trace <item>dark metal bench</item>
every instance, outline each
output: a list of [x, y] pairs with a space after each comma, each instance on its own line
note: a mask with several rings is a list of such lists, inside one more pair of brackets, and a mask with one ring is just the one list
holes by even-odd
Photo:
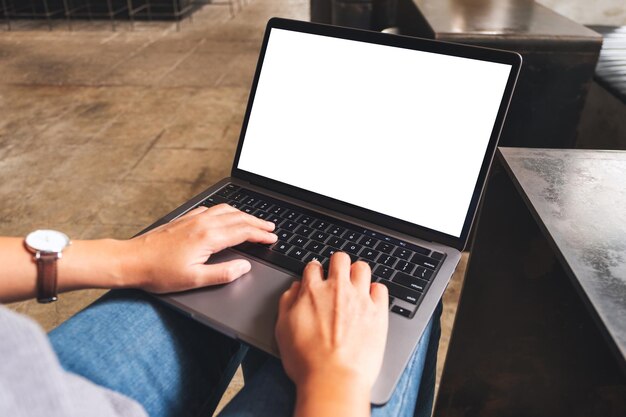
[[602, 47], [596, 68], [595, 79], [601, 85], [624, 103], [626, 103], [626, 26], [619, 27], [607, 26], [591, 26], [590, 28], [599, 33], [603, 36], [603, 43]]
[[577, 147], [591, 149], [607, 149], [626, 150], [626, 27], [604, 26], [590, 26], [590, 28], [603, 36], [603, 44], [595, 71], [594, 80], [589, 92], [579, 127], [579, 136], [577, 142]]

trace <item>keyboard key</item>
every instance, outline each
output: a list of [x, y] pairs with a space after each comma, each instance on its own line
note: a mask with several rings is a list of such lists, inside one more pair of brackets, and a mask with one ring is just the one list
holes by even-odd
[[422, 279], [427, 280], [427, 281], [431, 279], [433, 275], [433, 270], [428, 269], [421, 266], [418, 266], [416, 270], [413, 274], [415, 276]]
[[256, 208], [260, 210], [267, 211], [272, 207], [272, 204], [269, 203], [264, 201], [258, 202]]
[[289, 252], [288, 255], [293, 258], [300, 260], [303, 260], [308, 253], [308, 252], [303, 249], [299, 248], [295, 248]]
[[376, 261], [376, 259], [380, 254], [380, 252], [373, 249], [367, 248], [365, 248], [360, 254], [360, 256], [364, 258], [372, 261]]
[[233, 201], [229, 201], [228, 204], [232, 207], [238, 209], [242, 206], [242, 203], [235, 202]]
[[270, 221], [275, 223], [277, 227], [281, 225], [280, 224], [285, 220], [282, 218], [271, 214], [267, 216], [265, 220]]
[[274, 232], [278, 237], [279, 240], [284, 241], [288, 241], [293, 235], [293, 233], [285, 230], [279, 229]]
[[337, 237], [331, 235], [330, 239], [325, 243], [336, 248], [342, 248], [343, 246], [346, 242], [344, 239]]
[[216, 194], [217, 195], [223, 197], [227, 197], [233, 193], [238, 189], [238, 187], [234, 189], [227, 186], [218, 191]]
[[315, 241], [311, 241], [304, 246], [304, 247], [310, 251], [314, 253], [319, 254], [323, 250], [325, 245], [322, 243]]
[[314, 229], [304, 225], [299, 225], [294, 231], [303, 236], [308, 237], [312, 234]]
[[265, 211], [259, 210], [258, 209], [253, 213], [252, 214], [256, 217], [262, 219], [266, 219], [269, 215], [270, 214]]
[[392, 312], [396, 313], [405, 317], [410, 317], [412, 311], [404, 308], [397, 305], [394, 305], [391, 309]]
[[311, 217], [304, 215], [298, 219], [298, 222], [304, 225], [310, 226], [311, 224], [315, 219]]
[[258, 199], [254, 197], [249, 197], [242, 201], [242, 203], [246, 205], [253, 206], [257, 204], [258, 203]]
[[378, 262], [384, 265], [392, 268], [397, 261], [399, 259], [394, 257], [393, 256], [385, 255], [384, 254], [379, 257]]
[[229, 197], [230, 200], [238, 202], [243, 202], [248, 196], [244, 193], [239, 191], [232, 194]]
[[338, 226], [331, 226], [329, 230], [327, 231], [332, 235], [337, 236], [341, 236], [346, 230], [345, 228]]
[[416, 305], [420, 298], [421, 294], [418, 292], [392, 282], [382, 278], [379, 282], [387, 286], [390, 295], [412, 304]]
[[326, 261], [327, 264], [328, 260], [329, 259], [314, 253], [310, 253], [304, 257], [303, 262], [307, 263], [313, 260], [318, 260], [316, 261], [320, 262], [323, 266]]
[[286, 220], [285, 221], [285, 222], [281, 224], [281, 228], [291, 231], [294, 231], [298, 225], [298, 224], [292, 221]]
[[290, 211], [288, 214], [283, 216], [284, 217], [288, 220], [295, 221], [300, 217], [300, 213], [298, 213], [294, 211]]
[[384, 240], [387, 241], [391, 238], [381, 233], [372, 231], [370, 230], [364, 230], [364, 233], [371, 237], [373, 237], [380, 240]]
[[377, 266], [376, 262], [367, 259], [361, 258], [359, 260], [364, 262], [368, 264], [372, 270]]
[[415, 270], [416, 266], [416, 265], [409, 262], [407, 261], [401, 260], [393, 267], [397, 270], [405, 273], [410, 274]]
[[324, 231], [331, 225], [327, 222], [322, 220], [317, 220], [311, 224], [311, 226], [319, 230]]
[[376, 247], [376, 249], [382, 252], [389, 254], [393, 251], [394, 247], [395, 246], [387, 242], [381, 241]]
[[412, 256], [413, 252], [405, 248], [399, 247], [397, 247], [393, 253], [393, 255], [405, 260], [409, 260]]
[[289, 210], [279, 206], [275, 206], [269, 211], [273, 214], [279, 216], [284, 216], [288, 214], [289, 212]]
[[225, 203], [227, 203], [227, 200], [224, 198], [219, 196], [213, 195], [204, 200], [205, 202], [209, 202], [215, 205]]
[[329, 235], [323, 232], [314, 232], [310, 237], [313, 239], [318, 240], [316, 241], [325, 242], [327, 238], [328, 240]]
[[282, 253], [287, 253], [293, 246], [285, 242], [279, 241], [274, 244], [271, 249], [277, 252]]
[[330, 258], [335, 252], [339, 251], [338, 249], [328, 246], [320, 253], [320, 254], [325, 257]]
[[348, 240], [356, 243], [362, 236], [362, 234], [349, 230], [344, 234], [344, 236], [343, 237]]
[[240, 210], [248, 214], [251, 214], [257, 210], [255, 208], [246, 205], [242, 205], [240, 208]]
[[309, 241], [310, 240], [306, 238], [296, 234], [292, 238], [289, 242], [294, 245], [300, 247], [304, 247]]
[[433, 253], [429, 256], [432, 258], [439, 261], [443, 259], [445, 255], [443, 253], [435, 252], [431, 252]]
[[411, 250], [411, 251], [427, 255], [430, 253], [430, 250], [417, 245], [406, 242], [398, 239], [365, 229], [363, 232], [366, 236], [372, 237], [393, 245], [402, 247]]
[[412, 289], [423, 293], [425, 289], [429, 282], [409, 275], [401, 272], [399, 272], [393, 277], [393, 281], [399, 284]]
[[379, 241], [378, 240], [368, 236], [364, 235], [359, 241], [358, 243], [368, 247], [373, 248], [377, 245]]
[[344, 252], [345, 253], [350, 256], [351, 263], [353, 263], [357, 261], [358, 261], [359, 257], [356, 255], [350, 253]]
[[419, 254], [416, 253], [412, 258], [411, 261], [412, 262], [418, 265], [426, 267], [434, 270], [438, 267], [439, 263], [439, 261], [429, 257]]
[[379, 277], [387, 279], [390, 279], [394, 272], [394, 270], [383, 265], [379, 265], [374, 269], [373, 274]]
[[355, 243], [351, 243], [351, 242], [347, 244], [341, 249], [350, 254], [357, 255], [362, 248], [362, 246]]
[[430, 252], [430, 250], [426, 248], [416, 245], [408, 243], [402, 242], [401, 241], [401, 246], [405, 246], [409, 249], [413, 251], [424, 255], [428, 255]]

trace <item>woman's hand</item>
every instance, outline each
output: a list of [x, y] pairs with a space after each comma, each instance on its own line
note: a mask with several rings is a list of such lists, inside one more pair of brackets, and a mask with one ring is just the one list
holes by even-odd
[[[63, 251], [62, 258], [58, 260], [58, 292], [90, 288], [138, 288], [157, 293], [181, 291], [204, 286], [230, 282], [249, 271], [252, 265], [246, 260], [242, 259], [214, 265], [204, 265], [211, 255], [223, 249], [247, 241], [271, 244], [278, 239], [273, 233], [274, 223], [261, 220], [224, 204], [210, 208], [200, 207], [177, 219], [130, 240], [121, 241], [112, 239], [90, 240], [76, 240]], [[11, 302], [36, 297], [37, 270], [33, 255], [25, 248], [22, 238], [0, 236], [0, 302]]]
[[332, 256], [327, 279], [324, 280], [322, 265], [314, 261], [306, 266], [301, 283], [296, 281], [289, 290], [284, 293], [280, 301], [276, 335], [285, 371], [297, 386], [296, 415], [368, 415], [370, 408], [370, 393], [380, 371], [386, 340], [388, 321], [388, 292], [384, 285], [372, 283], [370, 267], [365, 262], [357, 262], [351, 265], [349, 255], [338, 252]]
[[224, 249], [247, 241], [271, 244], [277, 240], [277, 236], [271, 233], [275, 227], [274, 223], [262, 220], [233, 208], [224, 203], [210, 208], [200, 207], [193, 210], [183, 216], [133, 239], [127, 241], [127, 263], [125, 269], [130, 276], [136, 278], [135, 286], [154, 293], [176, 292], [204, 286], [227, 283], [236, 279], [250, 270], [251, 266], [249, 261], [242, 259], [218, 264], [206, 265], [205, 263], [210, 256]]

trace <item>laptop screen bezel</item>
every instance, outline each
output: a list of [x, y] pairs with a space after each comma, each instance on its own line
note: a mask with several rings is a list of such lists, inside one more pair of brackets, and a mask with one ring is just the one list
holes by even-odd
[[[366, 31], [278, 18], [271, 18], [267, 25], [248, 101], [237, 148], [231, 172], [231, 176], [277, 192], [295, 198], [396, 231], [425, 240], [441, 243], [461, 250], [465, 248], [490, 166], [493, 159], [498, 141], [519, 72], [522, 59], [519, 54], [512, 52], [404, 36], [393, 35], [377, 32]], [[370, 210], [243, 170], [238, 168], [239, 161], [270, 34], [273, 28], [331, 37], [410, 49], [511, 65], [511, 69], [485, 154], [467, 212], [461, 233], [459, 237], [454, 236]]]

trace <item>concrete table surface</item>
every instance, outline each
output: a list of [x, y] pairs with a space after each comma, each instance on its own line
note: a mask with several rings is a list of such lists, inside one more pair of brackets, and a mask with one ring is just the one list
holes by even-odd
[[455, 417], [460, 415], [495, 416], [509, 415], [587, 417], [626, 416], [626, 152], [515, 148], [500, 148], [492, 168], [480, 211], [435, 409], [435, 415]]
[[550, 240], [564, 267], [593, 315], [599, 319], [598, 324], [606, 331], [622, 358], [626, 358], [626, 151], [599, 151], [509, 148], [499, 149], [512, 175], [540, 226], [545, 229], [545, 236]]

